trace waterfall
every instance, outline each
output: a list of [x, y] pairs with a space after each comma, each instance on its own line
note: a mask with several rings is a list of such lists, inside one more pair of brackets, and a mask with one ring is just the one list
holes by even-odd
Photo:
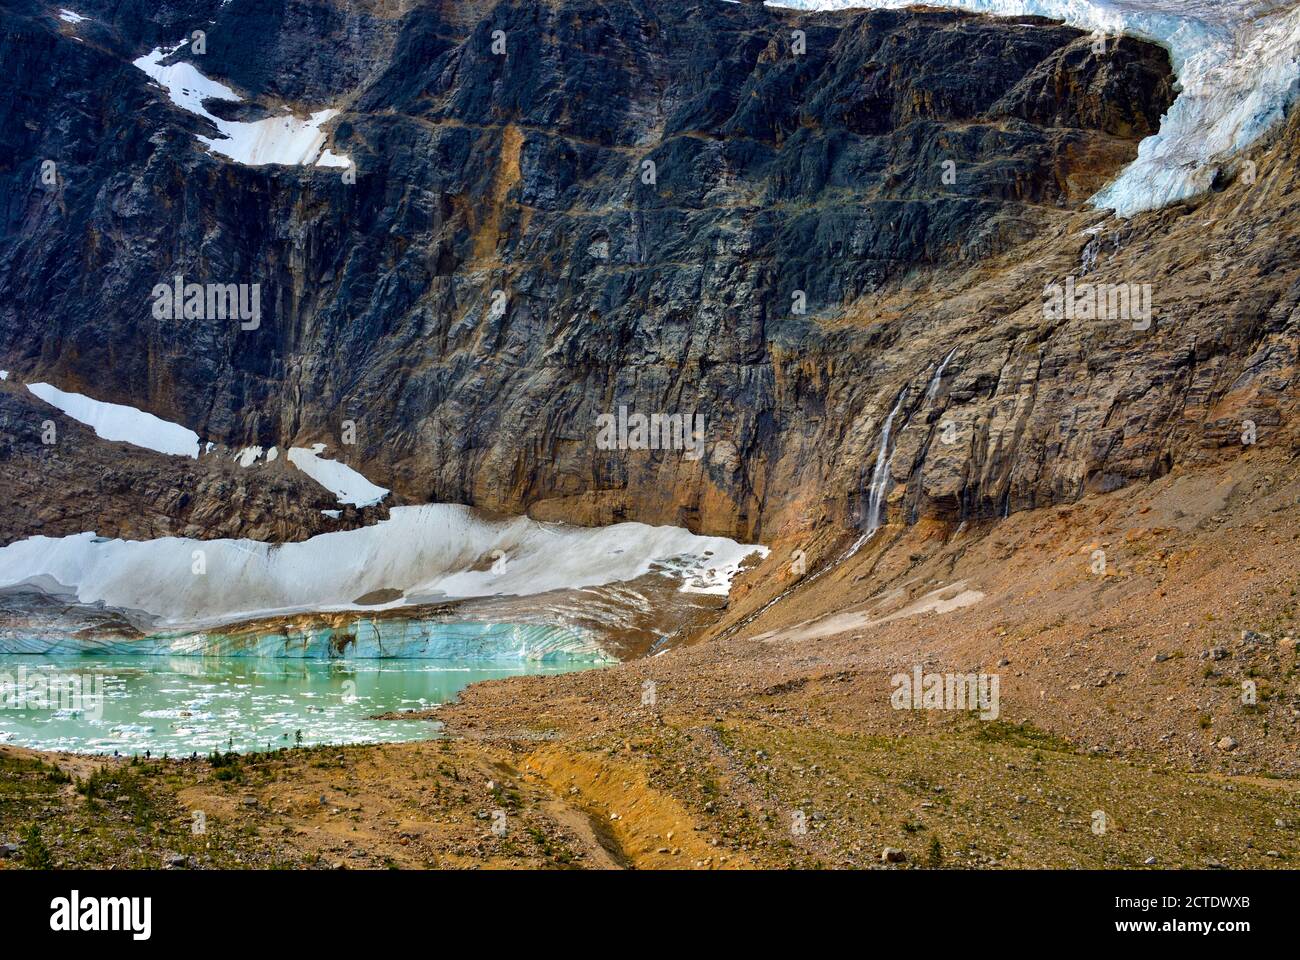
[[[866, 531], [850, 549], [844, 559], [850, 557], [882, 527], [885, 496], [889, 482], [892, 453], [890, 449], [893, 422], [906, 399], [907, 389], [906, 385], [900, 393], [894, 406], [883, 423], [880, 443], [868, 490], [867, 523]], [[932, 403], [941, 384], [943, 373], [957, 352], [955, 346], [939, 364], [928, 385], [923, 406]]]
[[906, 395], [906, 388], [900, 394], [898, 400], [883, 424], [881, 441], [872, 476], [869, 491], [867, 517], [868, 526], [866, 537], [872, 536], [881, 525], [885, 490], [888, 480], [890, 463], [892, 459], [889, 454], [889, 445], [893, 421], [902, 405]]
[[[839, 560], [828, 563], [808, 576], [801, 578], [752, 613], [728, 628], [722, 633], [723, 637], [729, 636], [760, 617], [765, 612], [798, 589], [805, 587], [853, 556], [881, 528], [885, 495], [892, 459], [890, 444], [893, 423], [904, 403], [908, 390], [905, 384], [882, 426], [880, 443], [868, 490], [867, 529]], [[940, 363], [930, 381], [925, 396], [925, 404], [931, 403], [937, 393], [944, 372], [958, 350], [954, 347]]]
[[932, 378], [927, 390], [925, 398], [925, 405], [928, 406], [934, 399], [940, 385], [944, 371], [957, 352], [957, 348], [955, 346], [946, 357], [941, 362]]
[[1100, 254], [1101, 242], [1099, 234], [1094, 233], [1082, 251], [1080, 261], [1080, 275], [1084, 277], [1096, 268]]
[[885, 491], [888, 481], [891, 459], [889, 446], [892, 430], [892, 424], [906, 397], [908, 388], [904, 387], [891, 411], [886, 418], [882, 427], [880, 445], [868, 489], [867, 516], [867, 530], [849, 550], [844, 559], [853, 556], [880, 528], [883, 511]]

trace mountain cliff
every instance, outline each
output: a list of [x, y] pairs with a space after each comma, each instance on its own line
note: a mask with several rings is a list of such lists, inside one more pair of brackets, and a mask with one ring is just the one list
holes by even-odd
[[[863, 528], [888, 414], [895, 408], [884, 518], [991, 516], [1158, 474], [1221, 429], [1186, 422], [1189, 403], [1208, 409], [1231, 389], [1271, 408], [1278, 360], [1264, 350], [1286, 285], [1278, 273], [1255, 285], [1244, 317], [1227, 324], [1214, 308], [1176, 309], [1125, 226], [1100, 230], [1085, 201], [1129, 162], [1175, 96], [1167, 54], [1150, 43], [1094, 37], [1039, 18], [993, 18], [930, 10], [803, 13], [701, 0], [470, 4], [212, 2], [83, 5], [74, 24], [38, 3], [17, 3], [3, 21], [6, 218], [0, 272], [0, 362], [22, 383], [42, 380], [177, 421], [227, 449], [327, 443], [401, 502], [447, 501], [586, 524], [636, 519], [751, 540], [770, 539], [789, 522]], [[1152, 329], [1042, 316], [1043, 286], [1124, 256], [1131, 281], [1157, 283]], [[352, 165], [250, 165], [225, 157], [216, 122], [305, 117], [329, 109], [322, 154]], [[627, 411], [703, 416], [704, 457], [685, 458], [679, 450], [604, 450], [597, 442], [598, 417]], [[258, 285], [262, 310], [256, 330], [228, 320], [157, 319], [153, 291], [178, 276], [186, 283]], [[192, 86], [233, 91], [188, 110], [181, 81], [169, 95], [139, 63], [149, 53]], [[941, 413], [956, 425], [956, 443], [936, 443]]]

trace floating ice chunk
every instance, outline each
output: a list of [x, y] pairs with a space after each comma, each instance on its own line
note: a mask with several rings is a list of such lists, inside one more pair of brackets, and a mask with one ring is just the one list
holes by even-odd
[[59, 15], [59, 19], [65, 22], [72, 24], [79, 23], [90, 19], [65, 8], [60, 10]]
[[[1179, 94], [1162, 121], [1159, 131], [1139, 144], [1138, 158], [1092, 199], [1093, 205], [1128, 216], [1187, 198], [1208, 190], [1219, 168], [1281, 120], [1300, 92], [1300, 6], [1293, 0], [1082, 0], [927, 0], [927, 5], [1004, 16], [1038, 15], [1109, 35], [1126, 34], [1161, 44], [1170, 51], [1173, 70], [1179, 82]], [[807, 10], [862, 8], [897, 9], [911, 5], [915, 0], [765, 0], [768, 6]]]
[[106, 440], [124, 442], [166, 454], [199, 458], [199, 437], [195, 432], [175, 423], [163, 420], [154, 415], [130, 406], [99, 401], [79, 394], [62, 391], [46, 383], [34, 383], [26, 387], [32, 394], [61, 410], [71, 418], [91, 427], [97, 435]]
[[145, 724], [121, 723], [111, 728], [110, 733], [116, 734], [120, 736], [128, 736], [135, 735], [150, 734], [155, 732], [155, 726]]
[[325, 450], [325, 444], [318, 443], [309, 448], [292, 447], [287, 455], [291, 463], [318, 483], [335, 494], [341, 504], [350, 504], [362, 507], [378, 503], [389, 493], [388, 489], [377, 486], [347, 465], [336, 461], [321, 458], [320, 454]]
[[221, 137], [197, 136], [212, 152], [247, 165], [296, 165], [349, 166], [350, 160], [327, 151], [320, 155], [327, 134], [320, 127], [338, 114], [338, 109], [328, 108], [313, 112], [304, 120], [289, 112], [255, 121], [229, 121], [216, 116], [204, 108], [204, 101], [210, 99], [242, 103], [242, 98], [229, 87], [205, 76], [191, 64], [183, 61], [169, 65], [161, 63], [188, 42], [184, 41], [171, 48], [156, 48], [132, 63], [166, 90], [171, 101], [182, 109], [207, 119], [219, 130]]

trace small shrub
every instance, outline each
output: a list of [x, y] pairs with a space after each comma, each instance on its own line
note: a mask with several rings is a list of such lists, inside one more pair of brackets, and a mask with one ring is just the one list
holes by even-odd
[[929, 844], [927, 856], [927, 865], [933, 868], [939, 868], [942, 864], [943, 858], [943, 854], [941, 842], [937, 836], [932, 836]]
[[23, 861], [25, 866], [31, 869], [47, 870], [52, 868], [53, 862], [51, 852], [42, 837], [39, 828], [36, 824], [32, 824], [22, 832], [23, 850]]

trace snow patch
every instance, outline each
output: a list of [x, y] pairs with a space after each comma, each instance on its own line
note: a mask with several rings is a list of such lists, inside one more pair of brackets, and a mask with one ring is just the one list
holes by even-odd
[[[1123, 218], [1207, 191], [1219, 170], [1282, 119], [1300, 92], [1300, 6], [1292, 0], [1109, 0], [926, 0], [927, 5], [1004, 16], [1036, 15], [1059, 20], [1076, 27], [1116, 35], [1122, 33], [1158, 43], [1169, 50], [1180, 91], [1156, 133], [1140, 143], [1138, 157], [1091, 200], [1096, 207], [1112, 209]], [[806, 10], [862, 8], [899, 9], [915, 0], [766, 0], [769, 6]]]
[[[793, 627], [760, 634], [755, 639], [764, 641], [801, 642], [822, 640], [851, 631], [863, 630], [886, 624], [896, 620], [918, 616], [927, 613], [945, 614], [977, 604], [986, 598], [981, 591], [966, 588], [966, 581], [962, 580], [931, 591], [909, 606], [883, 616], [875, 616], [871, 609], [837, 613], [811, 621], [805, 621]], [[897, 590], [869, 602], [874, 607], [883, 606], [902, 592]]]
[[319, 457], [327, 445], [318, 443], [309, 448], [294, 447], [289, 450], [287, 456], [291, 463], [318, 483], [335, 494], [340, 504], [350, 504], [360, 507], [368, 506], [379, 503], [390, 491], [373, 484], [361, 474], [345, 464]]
[[216, 138], [201, 135], [196, 137], [215, 153], [246, 165], [294, 165], [349, 166], [350, 160], [327, 151], [320, 155], [327, 135], [319, 128], [339, 113], [337, 109], [329, 108], [314, 112], [305, 120], [287, 111], [282, 115], [255, 121], [231, 121], [222, 119], [205, 110], [204, 101], [210, 99], [243, 103], [242, 98], [226, 85], [206, 77], [190, 63], [184, 61], [164, 66], [162, 62], [183, 46], [186, 40], [170, 48], [157, 48], [132, 63], [166, 90], [171, 101], [181, 109], [208, 119], [222, 135]]
[[99, 401], [79, 394], [62, 391], [46, 383], [34, 383], [26, 387], [32, 394], [62, 411], [70, 417], [92, 428], [99, 437], [107, 440], [124, 442], [166, 454], [199, 458], [199, 438], [196, 432], [130, 406]]
[[59, 15], [59, 19], [70, 24], [76, 24], [88, 20], [88, 18], [65, 8], [60, 10]]
[[345, 168], [351, 165], [350, 158], [344, 155], [336, 155], [326, 148], [315, 165], [323, 167], [328, 167]]
[[241, 468], [247, 468], [257, 461], [262, 455], [264, 451], [261, 446], [252, 446], [243, 448], [235, 453], [234, 458]]

